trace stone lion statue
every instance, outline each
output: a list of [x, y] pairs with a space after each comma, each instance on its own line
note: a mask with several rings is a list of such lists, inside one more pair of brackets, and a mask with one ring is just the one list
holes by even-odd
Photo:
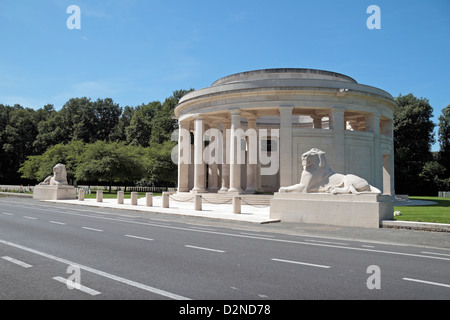
[[38, 185], [68, 185], [66, 168], [64, 164], [59, 163], [54, 166], [53, 171], [53, 176], [49, 176], [42, 182]]
[[303, 170], [299, 184], [287, 187], [281, 187], [279, 190], [280, 193], [288, 192], [307, 193], [311, 193], [322, 192], [336, 194], [348, 193], [357, 194], [366, 193], [381, 194], [381, 191], [371, 185], [364, 179], [358, 176], [351, 174], [343, 174], [335, 173], [329, 166], [325, 157], [325, 152], [316, 148], [313, 148], [302, 155], [302, 162]]

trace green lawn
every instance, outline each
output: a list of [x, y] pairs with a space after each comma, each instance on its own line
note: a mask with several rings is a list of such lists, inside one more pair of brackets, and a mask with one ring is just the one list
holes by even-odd
[[437, 223], [445, 223], [450, 224], [450, 198], [427, 197], [417, 196], [411, 196], [410, 199], [415, 200], [420, 200], [433, 201], [437, 203], [433, 205], [419, 206], [397, 206], [393, 209], [401, 212], [401, 216], [395, 216], [394, 220], [405, 221], [432, 222]]

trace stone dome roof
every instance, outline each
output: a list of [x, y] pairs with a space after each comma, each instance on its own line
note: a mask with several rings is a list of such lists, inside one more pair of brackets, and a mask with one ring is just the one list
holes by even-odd
[[243, 72], [230, 75], [219, 79], [212, 84], [211, 87], [219, 86], [219, 85], [260, 80], [303, 79], [326, 80], [333, 80], [357, 83], [354, 79], [348, 76], [338, 73], [327, 71], [314, 69], [294, 68], [278, 68], [274, 69], [265, 69]]

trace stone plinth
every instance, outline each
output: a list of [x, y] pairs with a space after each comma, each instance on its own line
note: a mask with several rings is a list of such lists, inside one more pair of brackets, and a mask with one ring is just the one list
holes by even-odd
[[73, 186], [67, 185], [36, 185], [33, 191], [33, 199], [42, 200], [64, 200], [77, 199], [77, 195], [76, 190]]
[[367, 194], [356, 195], [350, 194], [342, 194], [336, 195], [321, 193], [310, 193], [306, 194], [296, 193], [275, 193], [273, 198], [270, 203], [270, 218], [285, 221], [307, 223], [372, 228], [379, 228], [382, 220], [393, 220], [393, 201], [392, 196], [387, 195]]

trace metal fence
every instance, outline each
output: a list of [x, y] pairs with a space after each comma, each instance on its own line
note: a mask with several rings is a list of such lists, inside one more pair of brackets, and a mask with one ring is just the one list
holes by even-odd
[[0, 192], [7, 192], [26, 193], [33, 192], [33, 190], [34, 186], [13, 185], [0, 185]]
[[[168, 191], [171, 192], [176, 192], [178, 188], [174, 187], [150, 187], [120, 186], [112, 186], [112, 191], [124, 191], [126, 187], [126, 192], [149, 192], [160, 193]], [[9, 192], [24, 193], [33, 192], [34, 186], [10, 185], [0, 185], [0, 192]], [[106, 191], [109, 190], [109, 186], [96, 186], [78, 185], [77, 188], [80, 189], [84, 189], [87, 194], [94, 190], [102, 190]]]
[[449, 198], [450, 198], [450, 191], [439, 191], [438, 193], [438, 197]]
[[[168, 191], [176, 192], [177, 191], [177, 187], [149, 187], [123, 186], [112, 186], [111, 189], [113, 191], [118, 191], [137, 192], [149, 192], [160, 193]], [[78, 185], [78, 188], [83, 188], [86, 192], [96, 190], [103, 190], [105, 191], [109, 190], [109, 186], [94, 186]]]

